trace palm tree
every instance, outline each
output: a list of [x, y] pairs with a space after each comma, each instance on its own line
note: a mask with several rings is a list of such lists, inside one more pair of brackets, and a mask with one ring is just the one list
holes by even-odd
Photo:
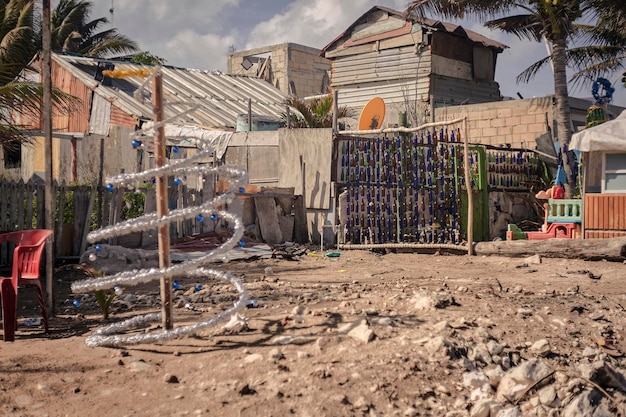
[[[581, 45], [567, 50], [567, 60], [568, 66], [576, 70], [569, 80], [573, 85], [585, 86], [601, 77], [612, 78], [626, 67], [626, 19], [616, 10], [613, 15], [614, 19], [608, 20], [600, 18], [595, 25], [581, 24], [577, 25], [576, 44]], [[534, 78], [538, 71], [550, 62], [551, 57], [548, 56], [530, 66], [516, 77], [518, 82], [527, 82]]]
[[0, 86], [4, 85], [13, 80], [28, 63], [35, 54], [37, 47], [34, 37], [33, 22], [33, 0], [11, 0], [0, 2]]
[[[317, 128], [332, 127], [333, 96], [329, 94], [322, 97], [315, 98], [310, 102], [306, 102], [296, 97], [291, 97], [287, 99], [286, 104], [296, 109], [300, 114], [290, 114], [290, 123], [292, 127], [307, 128]], [[353, 117], [353, 112], [345, 106], [338, 109], [338, 118]]]
[[[557, 136], [561, 149], [567, 151], [572, 134], [567, 75], [567, 56], [568, 44], [577, 30], [577, 23], [583, 21], [583, 15], [586, 19], [611, 18], [611, 11], [621, 10], [623, 0], [452, 0], [419, 0], [411, 2], [407, 8], [407, 14], [421, 13], [428, 11], [448, 17], [462, 18], [468, 15], [473, 15], [485, 21], [484, 26], [493, 29], [498, 29], [515, 35], [519, 38], [540, 42], [547, 40], [551, 46], [552, 53], [550, 58], [552, 62], [557, 115]], [[572, 168], [566, 162], [566, 152], [562, 152], [562, 164], [568, 180], [565, 186], [566, 198], [571, 198], [576, 184]]]
[[[13, 111], [17, 112], [23, 117], [29, 118], [37, 120], [40, 116], [41, 112], [41, 102], [43, 95], [43, 88], [41, 84], [27, 81], [16, 80], [0, 86], [0, 109], [11, 109], [11, 111], [0, 111], [0, 145], [6, 149], [13, 149], [17, 147], [21, 144], [30, 142], [33, 136], [29, 135], [29, 128], [15, 122], [12, 112]], [[54, 111], [65, 113], [71, 112], [78, 102], [76, 98], [65, 93], [57, 89], [53, 89], [52, 96]]]
[[52, 39], [52, 50], [56, 51], [69, 52], [92, 57], [109, 57], [119, 54], [135, 52], [139, 50], [137, 43], [120, 33], [114, 28], [98, 32], [99, 28], [108, 23], [108, 19], [104, 17], [89, 21], [89, 18], [93, 5], [90, 1], [61, 0], [51, 15]]
[[[626, 68], [626, 2], [613, 0], [594, 0], [598, 3], [594, 6], [599, 10], [599, 18], [596, 25], [585, 27], [584, 47], [576, 48], [572, 51], [572, 58], [573, 66], [579, 70], [572, 77], [575, 82], [585, 78], [594, 80], [601, 76], [618, 73]], [[622, 77], [626, 77], [626, 72], [622, 72]], [[626, 84], [626, 78], [621, 81]]]
[[[39, 118], [43, 90], [41, 84], [18, 78], [19, 75], [32, 59], [38, 48], [33, 10], [34, 0], [6, 0], [0, 2], [0, 110], [0, 145], [6, 150], [14, 149], [21, 143], [28, 143], [32, 137], [25, 126], [15, 123], [13, 112], [18, 111], [23, 115], [35, 119]], [[76, 103], [76, 99], [54, 88], [53, 93], [53, 102], [55, 111], [69, 112]]]

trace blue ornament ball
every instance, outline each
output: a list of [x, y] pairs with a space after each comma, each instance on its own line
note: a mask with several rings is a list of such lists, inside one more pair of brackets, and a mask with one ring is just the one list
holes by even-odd
[[198, 222], [203, 222], [204, 220], [204, 216], [202, 214], [198, 214], [196, 218]]
[[241, 187], [239, 189], [239, 193], [241, 194], [245, 193], [245, 188]]
[[182, 286], [181, 285], [178, 281], [174, 281], [172, 284], [172, 285], [174, 289], [178, 289]]
[[198, 284], [197, 285], [196, 284], [194, 288], [195, 290], [196, 291], [200, 291], [202, 289], [202, 285]]
[[175, 178], [173, 182], [174, 182], [175, 185], [180, 185], [182, 184], [182, 180], [179, 178]]
[[78, 308], [80, 305], [81, 304], [79, 300], [74, 300], [72, 304], [73, 304], [74, 307]]
[[114, 188], [112, 184], [107, 184], [106, 186], [106, 190], [109, 191], [113, 191], [113, 187]]
[[95, 248], [96, 251], [99, 252], [103, 249], [102, 248], [100, 245], [96, 245]]
[[211, 214], [210, 218], [212, 221], [216, 221], [218, 217], [216, 214]]
[[242, 240], [241, 241], [240, 240], [238, 244], [240, 247], [244, 247], [245, 246], [245, 242]]
[[173, 145], [172, 150], [174, 153], [178, 153], [179, 152], [179, 148], [178, 146], [174, 146]]

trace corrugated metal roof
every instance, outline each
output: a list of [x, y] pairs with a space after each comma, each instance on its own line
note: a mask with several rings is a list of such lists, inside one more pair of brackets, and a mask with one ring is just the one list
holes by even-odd
[[[169, 67], [163, 67], [163, 93], [165, 104], [165, 117], [169, 118], [195, 105], [200, 106], [195, 110], [174, 120], [174, 123], [196, 125], [211, 128], [235, 128], [238, 115], [248, 113], [248, 99], [252, 99], [252, 114], [280, 117], [285, 111], [285, 102], [287, 97], [279, 90], [263, 80], [244, 76], [232, 75], [200, 70]], [[144, 100], [138, 100], [133, 95], [145, 80], [140, 77], [129, 77], [121, 79], [107, 79], [103, 83], [94, 78], [100, 64], [114, 64], [116, 70], [133, 70], [149, 66], [122, 61], [88, 58], [54, 53], [52, 56], [54, 61], [79, 79], [97, 94], [129, 114], [145, 120], [152, 120], [153, 114], [149, 88], [144, 94]]]
[[402, 12], [387, 7], [379, 6], [374, 6], [360, 17], [343, 32], [322, 49], [320, 55], [324, 56], [325, 52], [331, 49], [337, 42], [351, 34], [353, 29], [367, 17], [371, 13], [378, 10], [388, 13], [388, 14], [400, 17], [406, 20], [415, 22], [429, 28], [453, 34], [466, 38], [475, 43], [501, 51], [509, 47], [501, 43], [486, 37], [476, 32], [466, 29], [461, 26], [432, 19], [419, 17], [415, 15], [408, 17]]

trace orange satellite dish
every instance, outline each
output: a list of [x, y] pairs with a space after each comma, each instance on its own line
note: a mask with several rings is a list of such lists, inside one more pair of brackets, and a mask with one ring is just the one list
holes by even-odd
[[382, 98], [378, 97], [373, 97], [366, 105], [361, 112], [358, 123], [358, 130], [364, 130], [377, 129], [382, 128], [382, 124], [385, 116], [385, 104]]

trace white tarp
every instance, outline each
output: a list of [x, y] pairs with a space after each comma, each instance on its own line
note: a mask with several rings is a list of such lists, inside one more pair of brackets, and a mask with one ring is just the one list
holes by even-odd
[[[234, 132], [206, 129], [196, 126], [182, 125], [167, 123], [164, 127], [164, 133], [168, 144], [190, 146], [194, 146], [200, 149], [205, 149], [209, 148], [213, 149], [216, 158], [221, 159], [225, 152]], [[151, 129], [152, 123], [147, 122], [143, 130]]]
[[573, 150], [579, 150], [584, 152], [597, 151], [626, 151], [626, 109], [616, 119], [608, 121], [596, 126], [588, 128], [580, 132], [573, 134], [569, 148]]

